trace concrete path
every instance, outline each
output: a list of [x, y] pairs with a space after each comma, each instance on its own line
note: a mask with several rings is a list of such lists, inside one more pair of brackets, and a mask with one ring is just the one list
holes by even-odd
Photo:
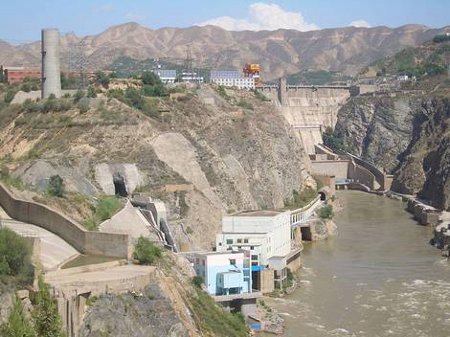
[[75, 293], [80, 294], [88, 292], [92, 294], [102, 294], [106, 292], [115, 293], [119, 293], [125, 291], [130, 291], [134, 289], [141, 289], [147, 285], [154, 276], [156, 267], [152, 266], [128, 265], [116, 265], [109, 263], [80, 267], [49, 272], [45, 274], [45, 281], [57, 290], [66, 294], [70, 294]]
[[57, 269], [60, 265], [74, 257], [79, 255], [79, 252], [69, 244], [58, 236], [40, 227], [11, 219], [4, 211], [1, 207], [0, 210], [0, 221], [2, 225], [25, 237], [35, 237], [40, 238], [40, 261], [45, 271]]

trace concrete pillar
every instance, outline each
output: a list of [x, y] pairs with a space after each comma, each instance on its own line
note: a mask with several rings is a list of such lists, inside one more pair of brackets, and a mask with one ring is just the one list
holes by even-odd
[[60, 65], [60, 40], [59, 31], [56, 29], [43, 29], [41, 33], [42, 62], [41, 76], [42, 90], [41, 98], [47, 98], [52, 94], [57, 97], [61, 97]]
[[280, 78], [279, 80], [278, 97], [279, 101], [282, 106], [287, 105], [287, 82], [286, 78]]

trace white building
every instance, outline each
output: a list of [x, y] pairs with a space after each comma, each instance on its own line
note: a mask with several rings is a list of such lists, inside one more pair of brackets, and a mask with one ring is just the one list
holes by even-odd
[[203, 76], [198, 75], [196, 72], [183, 72], [180, 78], [182, 82], [199, 83], [203, 83], [204, 81], [204, 80]]
[[210, 78], [211, 83], [215, 83], [215, 84], [227, 87], [236, 87], [239, 89], [255, 89], [255, 78], [251, 77], [246, 77], [242, 75], [239, 71], [211, 71]]
[[153, 70], [154, 74], [158, 75], [160, 79], [162, 82], [167, 84], [170, 83], [174, 83], [176, 79], [177, 75], [176, 70], [154, 69], [156, 70]]
[[249, 258], [249, 252], [239, 251], [241, 252], [216, 252], [196, 253], [189, 258], [193, 263], [197, 275], [203, 279], [210, 295], [216, 296], [246, 294], [252, 292], [252, 285], [251, 272]]
[[257, 279], [262, 271], [267, 268], [275, 270], [275, 282], [279, 282], [283, 281], [287, 273], [286, 267], [293, 261], [300, 258], [300, 249], [291, 249], [291, 236], [290, 211], [276, 211], [262, 210], [260, 211], [248, 211], [242, 212], [229, 216], [225, 216], [222, 220], [222, 233], [216, 235], [216, 250], [220, 252], [239, 250], [248, 250], [250, 251], [253, 280], [254, 284], [261, 284]]

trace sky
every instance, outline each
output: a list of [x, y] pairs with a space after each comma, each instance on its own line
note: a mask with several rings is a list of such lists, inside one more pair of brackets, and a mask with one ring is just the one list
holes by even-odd
[[450, 25], [450, 0], [275, 0], [271, 1], [223, 0], [168, 0], [164, 1], [144, 0], [0, 0], [2, 16], [0, 23], [0, 39], [16, 44], [39, 40], [41, 28], [57, 27], [63, 33], [74, 33], [79, 36], [98, 34], [111, 26], [129, 22], [137, 22], [152, 29], [167, 27], [185, 27], [196, 25], [214, 24], [229, 30], [273, 30], [281, 28], [296, 29], [302, 31], [349, 26], [368, 27], [381, 26], [398, 27], [408, 23], [420, 24], [435, 28]]

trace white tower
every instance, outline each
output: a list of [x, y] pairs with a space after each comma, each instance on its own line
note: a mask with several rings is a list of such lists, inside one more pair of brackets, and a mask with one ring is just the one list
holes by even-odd
[[42, 98], [48, 98], [52, 93], [57, 97], [61, 97], [60, 65], [60, 57], [59, 44], [60, 46], [59, 31], [56, 29], [43, 29], [41, 37], [42, 55], [42, 69], [41, 73], [42, 93]]

